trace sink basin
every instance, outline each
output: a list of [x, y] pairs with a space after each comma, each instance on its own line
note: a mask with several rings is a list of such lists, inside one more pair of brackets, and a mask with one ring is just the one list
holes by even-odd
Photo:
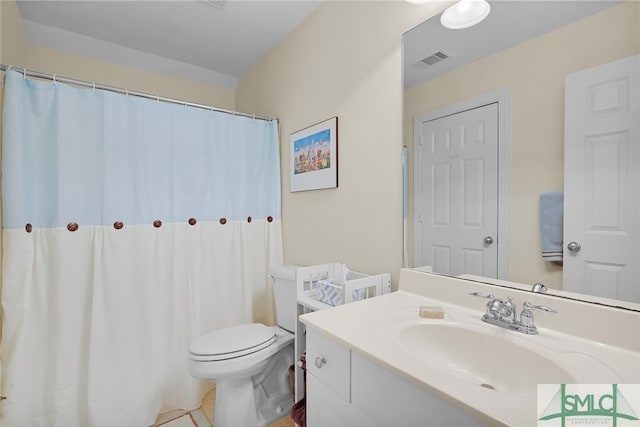
[[421, 359], [421, 361], [462, 380], [469, 384], [495, 391], [521, 397], [535, 397], [537, 392], [537, 384], [550, 383], [575, 383], [573, 376], [548, 357], [526, 346], [499, 329], [491, 329], [483, 326], [463, 325], [453, 322], [441, 321], [437, 323], [424, 323], [410, 325], [400, 329], [398, 338], [403, 349]]

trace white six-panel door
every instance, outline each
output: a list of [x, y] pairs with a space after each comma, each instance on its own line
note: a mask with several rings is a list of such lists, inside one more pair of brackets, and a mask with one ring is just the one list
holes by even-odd
[[498, 104], [494, 103], [419, 124], [420, 134], [414, 151], [416, 158], [416, 173], [418, 177], [416, 204], [414, 259], [414, 266], [431, 266], [434, 272], [451, 275], [471, 274], [497, 278], [498, 184]]
[[640, 117], [639, 56], [634, 56], [568, 75], [566, 79], [565, 114], [565, 163], [564, 250], [563, 289], [603, 297], [640, 302], [640, 178], [639, 121]]

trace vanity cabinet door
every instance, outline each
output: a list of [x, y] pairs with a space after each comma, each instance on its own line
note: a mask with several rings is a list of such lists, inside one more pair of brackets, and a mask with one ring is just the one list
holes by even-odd
[[350, 354], [350, 350], [320, 333], [308, 327], [307, 332], [307, 352], [306, 363], [308, 375], [312, 375], [326, 386], [334, 393], [347, 402], [350, 402], [350, 370], [351, 366]]
[[357, 422], [352, 421], [353, 415], [350, 403], [339, 396], [314, 375], [307, 375], [307, 397], [306, 422], [308, 427], [360, 427], [364, 425]]
[[[308, 427], [385, 427], [367, 413], [355, 408], [351, 403], [351, 350], [320, 333], [307, 328], [307, 409], [306, 414]], [[318, 357], [318, 364], [314, 363]]]

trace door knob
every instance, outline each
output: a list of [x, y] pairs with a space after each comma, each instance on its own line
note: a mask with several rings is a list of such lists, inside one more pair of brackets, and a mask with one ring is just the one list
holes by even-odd
[[483, 242], [487, 245], [491, 245], [494, 241], [493, 237], [489, 236], [486, 236], [483, 240]]
[[323, 365], [326, 364], [326, 359], [323, 357], [316, 357], [314, 361], [315, 366], [319, 369], [322, 368]]
[[577, 253], [578, 252], [581, 250], [581, 246], [578, 242], [572, 241], [567, 245], [567, 249], [571, 252]]

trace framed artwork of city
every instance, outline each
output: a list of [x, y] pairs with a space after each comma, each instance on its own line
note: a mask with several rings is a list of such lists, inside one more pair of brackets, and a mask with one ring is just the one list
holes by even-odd
[[337, 154], [338, 134], [338, 118], [334, 117], [296, 132], [290, 135], [290, 191], [294, 192], [338, 187], [338, 158]]

